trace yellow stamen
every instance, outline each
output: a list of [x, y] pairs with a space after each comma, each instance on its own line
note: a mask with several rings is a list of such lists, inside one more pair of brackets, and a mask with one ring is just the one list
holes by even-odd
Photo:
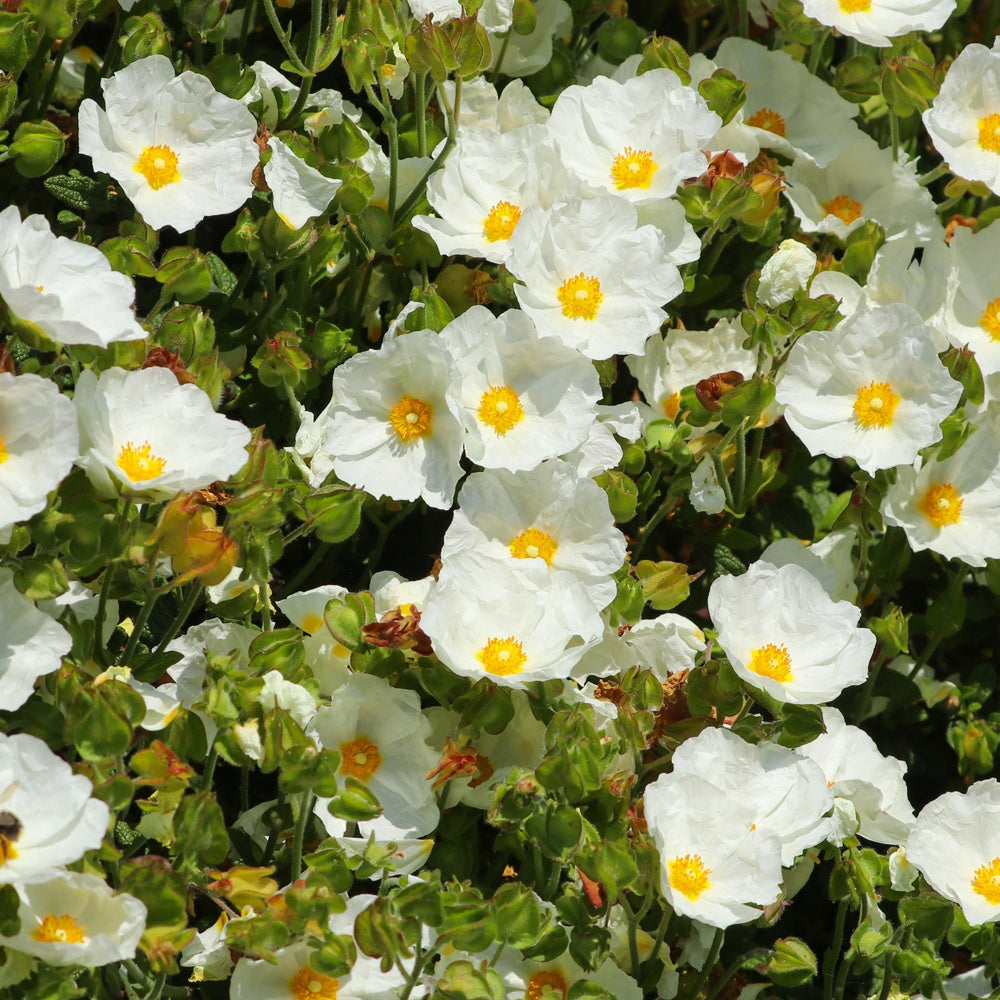
[[759, 675], [784, 683], [792, 680], [791, 661], [787, 648], [783, 644], [779, 645], [769, 643], [761, 647], [753, 650], [748, 665], [749, 670]]
[[41, 923], [31, 934], [32, 939], [42, 942], [69, 943], [77, 944], [85, 942], [86, 938], [85, 934], [86, 926], [80, 924], [72, 917], [66, 914], [61, 915], [49, 914], [42, 919]]
[[140, 173], [145, 177], [151, 188], [157, 190], [169, 184], [179, 181], [181, 177], [178, 168], [178, 158], [175, 152], [167, 145], [161, 144], [147, 147], [143, 150], [134, 166], [135, 171]]
[[431, 433], [431, 427], [432, 409], [431, 405], [415, 397], [405, 395], [391, 410], [389, 416], [389, 422], [401, 440], [406, 442]]
[[711, 870], [704, 863], [700, 856], [696, 854], [676, 857], [667, 863], [668, 879], [672, 888], [692, 901], [696, 899], [711, 886], [710, 878]]
[[861, 216], [863, 208], [862, 204], [846, 194], [841, 194], [821, 204], [826, 216], [832, 215], [838, 218], [847, 225], [851, 224]]
[[541, 1000], [545, 997], [561, 1000], [565, 1000], [568, 993], [568, 984], [564, 976], [556, 969], [539, 971], [529, 979], [524, 996], [526, 1000]]
[[138, 445], [129, 440], [119, 451], [116, 461], [118, 466], [132, 482], [142, 482], [156, 478], [163, 473], [167, 465], [166, 460], [154, 454], [150, 442], [144, 441]]
[[524, 414], [523, 408], [517, 393], [508, 386], [492, 386], [482, 395], [478, 412], [478, 419], [502, 436], [523, 420]]
[[980, 119], [978, 123], [978, 145], [985, 150], [996, 153], [1000, 153], [1000, 113], [993, 112]]
[[971, 883], [974, 891], [983, 897], [993, 906], [1000, 904], [1000, 857], [995, 857], [986, 865], [980, 866], [975, 872]]
[[596, 316], [603, 298], [599, 278], [581, 273], [564, 281], [557, 291], [557, 295], [562, 307], [562, 312], [567, 318], [593, 320]]
[[870, 11], [871, 7], [871, 0], [839, 0], [839, 5], [843, 13], [847, 14], [858, 13], [866, 13]]
[[652, 152], [647, 150], [638, 150], [628, 145], [613, 161], [611, 169], [612, 178], [618, 190], [633, 189], [648, 189], [658, 165], [653, 158]]
[[926, 492], [917, 504], [918, 509], [928, 518], [935, 527], [940, 529], [944, 526], [957, 523], [960, 519], [964, 499], [950, 483], [933, 484]]
[[369, 781], [381, 765], [382, 759], [379, 750], [367, 737], [362, 735], [351, 741], [340, 744], [339, 749], [341, 756], [340, 772], [354, 777], [365, 782]]
[[676, 392], [662, 400], [661, 405], [666, 417], [671, 420], [675, 419], [679, 411], [681, 399], [680, 392]]
[[509, 239], [513, 233], [520, 219], [522, 212], [520, 207], [508, 201], [501, 200], [494, 205], [483, 220], [483, 233], [485, 238], [489, 243]]
[[549, 566], [559, 545], [551, 535], [537, 529], [531, 528], [522, 532], [512, 540], [509, 546], [512, 556], [516, 558], [542, 558]]
[[853, 406], [853, 412], [858, 423], [865, 428], [885, 428], [892, 424], [894, 413], [900, 401], [900, 397], [893, 391], [889, 382], [872, 382], [860, 388]]
[[295, 1000], [337, 1000], [338, 990], [338, 984], [336, 980], [320, 973], [307, 966], [298, 972], [289, 984], [289, 989]]
[[1000, 297], [989, 302], [986, 306], [979, 322], [980, 327], [989, 335], [992, 340], [1000, 342]]
[[756, 112], [747, 120], [746, 124], [768, 131], [780, 137], [784, 137], [786, 133], [786, 123], [782, 115], [770, 108], [764, 107]]
[[324, 620], [320, 615], [313, 613], [309, 613], [302, 618], [302, 630], [311, 635], [323, 628], [324, 624]]
[[491, 638], [486, 644], [476, 655], [486, 672], [493, 675], [506, 676], [522, 672], [523, 666], [527, 659], [521, 643], [511, 636], [504, 638]]
[[0, 434], [0, 465], [7, 461], [9, 457], [9, 453], [5, 443], [4, 437]]

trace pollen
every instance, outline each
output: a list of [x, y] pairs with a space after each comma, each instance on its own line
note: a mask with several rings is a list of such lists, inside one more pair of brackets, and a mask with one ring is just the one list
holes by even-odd
[[389, 422], [401, 440], [406, 442], [431, 434], [432, 412], [431, 405], [415, 397], [404, 395], [389, 413]]
[[871, 0], [839, 0], [839, 5], [843, 13], [848, 14], [869, 12], [871, 8]]
[[524, 414], [523, 408], [517, 393], [508, 386], [491, 386], [481, 397], [479, 410], [477, 414], [479, 421], [492, 428], [497, 434], [502, 436], [523, 420]]
[[[18, 857], [19, 853], [15, 846], [16, 835], [12, 836], [9, 832], [0, 832], [0, 866], [10, 860]], [[20, 832], [18, 828], [17, 833]]]
[[535, 528], [530, 528], [520, 533], [509, 545], [510, 552], [514, 558], [541, 558], [550, 566], [558, 546], [556, 541], [550, 534]]
[[791, 659], [785, 646], [769, 643], [761, 647], [753, 650], [748, 665], [749, 670], [759, 675], [784, 683], [792, 680]]
[[992, 905], [1000, 904], [1000, 857], [996, 857], [987, 864], [979, 867], [975, 872], [971, 883], [974, 891], [983, 897]]
[[339, 744], [339, 750], [341, 757], [340, 772], [366, 782], [375, 774], [382, 762], [381, 755], [376, 745], [371, 742], [366, 736], [362, 735], [351, 741]]
[[178, 158], [175, 152], [167, 145], [162, 144], [146, 147], [142, 152], [133, 168], [145, 177], [151, 188], [158, 190], [163, 187], [180, 180], [181, 176], [178, 170]]
[[38, 927], [30, 934], [34, 940], [46, 942], [80, 944], [86, 941], [86, 926], [80, 924], [72, 917], [65, 914], [58, 916], [50, 913], [44, 917]]
[[783, 138], [786, 133], [786, 123], [784, 118], [776, 111], [768, 107], [762, 107], [747, 120], [745, 124], [768, 131]]
[[9, 453], [5, 443], [4, 437], [0, 434], [0, 464], [5, 463], [9, 457]]
[[337, 1000], [338, 990], [337, 980], [317, 972], [308, 966], [299, 971], [288, 984], [291, 995], [297, 1000]]
[[501, 200], [494, 205], [483, 220], [483, 235], [488, 242], [495, 242], [510, 239], [520, 219], [522, 212], [520, 207], [508, 201]]
[[679, 392], [676, 392], [671, 395], [663, 399], [661, 405], [665, 415], [668, 419], [673, 420], [676, 418], [680, 408], [681, 396]]
[[1000, 297], [989, 302], [985, 308], [979, 322], [980, 327], [989, 335], [992, 340], [1000, 342]]
[[611, 169], [612, 178], [618, 190], [633, 189], [648, 189], [658, 166], [651, 151], [645, 150], [639, 150], [628, 145], [613, 161]]
[[861, 203], [845, 194], [840, 194], [830, 200], [821, 204], [826, 216], [832, 215], [849, 225], [861, 217], [863, 207]]
[[929, 488], [917, 504], [918, 508], [937, 529], [959, 522], [964, 499], [950, 483], [936, 484]]
[[672, 888], [690, 900], [695, 900], [712, 885], [710, 881], [711, 870], [704, 863], [701, 857], [696, 854], [680, 856], [673, 859], [667, 865], [669, 882]]
[[603, 298], [599, 279], [594, 276], [588, 276], [582, 272], [577, 275], [564, 281], [557, 291], [557, 295], [562, 307], [562, 314], [568, 318], [592, 320], [596, 317]]
[[978, 123], [978, 145], [985, 150], [996, 153], [1000, 153], [1000, 113], [993, 112], [980, 119]]
[[150, 443], [145, 441], [138, 445], [129, 440], [119, 451], [116, 461], [118, 466], [132, 482], [144, 482], [160, 476], [164, 471], [167, 464], [166, 460], [154, 454]]
[[506, 676], [521, 673], [527, 658], [522, 646], [513, 636], [503, 638], [491, 638], [481, 650], [475, 655], [487, 673], [500, 676]]
[[558, 969], [550, 969], [538, 972], [529, 979], [524, 996], [526, 1000], [541, 1000], [546, 997], [555, 1000], [565, 1000], [568, 993], [568, 984], [566, 979]]
[[872, 382], [860, 388], [853, 406], [854, 417], [862, 428], [885, 428], [892, 424], [894, 413], [900, 401], [900, 397], [893, 391], [889, 382]]

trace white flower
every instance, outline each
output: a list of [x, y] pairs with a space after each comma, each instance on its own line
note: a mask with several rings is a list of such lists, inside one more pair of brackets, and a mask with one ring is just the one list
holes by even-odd
[[291, 623], [306, 633], [304, 641], [306, 663], [319, 682], [321, 694], [329, 695], [348, 679], [351, 650], [335, 639], [326, 627], [324, 617], [325, 607], [330, 600], [344, 598], [348, 593], [345, 588], [337, 585], [325, 585], [306, 592], [297, 592], [278, 602], [278, 607], [289, 619]]
[[504, 948], [494, 967], [504, 981], [504, 995], [507, 1000], [533, 1000], [544, 997], [565, 997], [577, 981], [591, 980], [618, 1000], [641, 1000], [643, 993], [632, 978], [608, 958], [593, 971], [584, 970], [567, 952], [554, 959], [542, 962], [525, 958], [514, 949]]
[[906, 236], [921, 243], [929, 241], [940, 229], [932, 196], [917, 180], [915, 162], [894, 161], [890, 150], [879, 147], [875, 140], [861, 133], [823, 169], [805, 157], [798, 157], [786, 170], [788, 185], [785, 193], [805, 233], [828, 233], [843, 239], [870, 219], [883, 227], [888, 239]]
[[595, 407], [602, 395], [595, 367], [577, 351], [551, 338], [540, 340], [530, 319], [519, 310], [509, 310], [495, 318], [486, 307], [473, 306], [441, 331], [441, 338], [453, 356], [459, 377], [448, 390], [453, 411], [459, 414], [466, 432], [465, 450], [470, 460], [483, 467], [525, 471], [583, 444], [596, 417]]
[[207, 77], [187, 70], [175, 77], [170, 61], [163, 55], [156, 54], [137, 60], [102, 82], [106, 111], [91, 100], [82, 101], [79, 112], [79, 150], [93, 159], [94, 168], [112, 175], [144, 219], [155, 230], [168, 225], [183, 233], [208, 216], [234, 212], [250, 197], [253, 187], [250, 176], [260, 157], [255, 141], [257, 122], [243, 104], [216, 91]]
[[[426, 742], [431, 730], [430, 724], [421, 713], [419, 698], [414, 691], [394, 689], [382, 678], [356, 673], [332, 695], [332, 705], [317, 711], [310, 730], [321, 746], [337, 750], [342, 760], [338, 772], [341, 778], [350, 776], [364, 783], [379, 801], [384, 817], [397, 828], [408, 831], [408, 837], [422, 836], [435, 828], [439, 815], [432, 788], [424, 776], [437, 762], [433, 751]], [[330, 818], [327, 799], [318, 799], [316, 813], [324, 823]]]
[[[550, 112], [537, 101], [528, 87], [519, 79], [511, 80], [498, 96], [495, 86], [484, 77], [477, 77], [464, 82], [459, 115], [459, 134], [478, 129], [503, 132], [509, 132], [529, 125], [542, 124], [548, 119]], [[447, 80], [439, 85], [444, 92], [449, 106], [454, 105], [454, 81]]]
[[331, 455], [335, 472], [344, 481], [358, 486], [373, 495], [408, 501], [421, 496], [432, 508], [449, 509], [461, 470], [459, 464], [463, 435], [461, 424], [448, 405], [447, 391], [455, 377], [454, 362], [442, 339], [428, 329], [396, 337], [377, 350], [364, 351], [338, 366], [333, 377], [333, 404], [323, 449]]
[[69, 653], [72, 645], [71, 637], [64, 627], [36, 608], [32, 602], [21, 594], [14, 585], [12, 570], [0, 567], [0, 620], [4, 623], [0, 649], [0, 710], [12, 711], [21, 707], [31, 695], [38, 677], [51, 673], [61, 665], [61, 658]]
[[262, 170], [272, 193], [274, 210], [286, 225], [293, 229], [300, 229], [310, 219], [323, 214], [342, 183], [342, 180], [326, 177], [317, 169], [309, 165], [276, 136], [271, 136], [268, 143], [272, 156]]
[[87, 851], [100, 846], [107, 828], [110, 812], [106, 804], [91, 797], [92, 784], [85, 776], [74, 774], [69, 765], [50, 751], [40, 739], [26, 734], [10, 736], [0, 734], [0, 883], [33, 883], [53, 877], [59, 868], [77, 860]]
[[[557, 337], [592, 359], [604, 359], [618, 353], [639, 353], [648, 338], [657, 332], [667, 314], [660, 306], [682, 292], [683, 283], [676, 265], [684, 261], [672, 254], [662, 233], [651, 225], [639, 226], [635, 209], [621, 198], [604, 196], [589, 200], [571, 199], [556, 206], [548, 215], [539, 208], [526, 209], [510, 242], [509, 269], [524, 283], [514, 286], [522, 310], [530, 316], [541, 337]], [[680, 258], [693, 259], [684, 252]]]
[[904, 778], [907, 766], [896, 758], [883, 756], [874, 741], [863, 730], [847, 724], [839, 710], [823, 707], [822, 712], [826, 732], [798, 748], [798, 752], [816, 762], [821, 767], [836, 799], [849, 799], [860, 822], [858, 832], [862, 837], [882, 844], [901, 844], [915, 821]]
[[950, 377], [938, 358], [933, 336], [912, 307], [891, 305], [854, 314], [832, 330], [807, 332], [793, 346], [777, 384], [776, 401], [785, 406], [785, 419], [811, 453], [853, 458], [861, 468], [873, 475], [877, 469], [912, 463], [921, 449], [940, 439], [940, 422], [949, 414], [961, 396], [961, 385]]
[[857, 570], [853, 557], [853, 548], [857, 540], [857, 530], [852, 526], [840, 531], [832, 532], [819, 542], [810, 544], [792, 538], [780, 539], [770, 544], [760, 556], [760, 560], [778, 567], [791, 563], [798, 565], [809, 571], [822, 585], [833, 600], [853, 602], [857, 595], [857, 587], [855, 581]]
[[928, 110], [923, 113], [923, 121], [937, 149], [955, 173], [967, 179], [983, 181], [994, 191], [1000, 190], [1000, 39], [995, 39], [991, 49], [976, 43], [965, 46], [948, 69], [940, 90]]
[[305, 730], [317, 712], [316, 700], [304, 687], [288, 680], [277, 670], [269, 670], [262, 676], [264, 684], [256, 700], [264, 709], [279, 708], [287, 712], [296, 723]]
[[965, 792], [948, 792], [936, 798], [921, 810], [905, 845], [906, 856], [936, 891], [961, 907], [965, 919], [973, 925], [1000, 921], [1000, 783], [995, 778], [974, 782]]
[[817, 263], [816, 253], [797, 240], [788, 239], [783, 241], [762, 268], [758, 288], [758, 300], [769, 308], [774, 308], [790, 300], [796, 292], [806, 288], [816, 269]]
[[696, 511], [712, 515], [721, 513], [725, 508], [725, 493], [720, 485], [712, 456], [708, 454], [703, 457], [696, 467], [692, 475], [691, 489], [689, 495], [690, 502]]
[[33, 374], [14, 375], [0, 371], [0, 532], [16, 523], [27, 519], [45, 508], [49, 494], [65, 478], [79, 454], [79, 437], [75, 411], [70, 401], [61, 394], [53, 382]]
[[108, 496], [121, 492], [153, 500], [171, 499], [177, 492], [199, 489], [236, 474], [246, 462], [250, 432], [245, 426], [214, 411], [209, 396], [194, 384], [179, 384], [174, 374], [165, 368], [154, 367], [132, 371], [112, 367], [98, 376], [86, 369], [78, 380], [74, 400], [80, 424], [81, 458], [79, 463], [97, 489]]
[[956, 0], [803, 0], [804, 13], [824, 24], [835, 28], [841, 33], [868, 45], [883, 47], [890, 45], [891, 39], [912, 31], [929, 32], [941, 27], [956, 8]]
[[859, 628], [860, 609], [844, 601], [833, 602], [817, 579], [800, 566], [786, 565], [779, 568], [765, 562], [757, 562], [742, 576], [723, 576], [713, 581], [707, 605], [719, 634], [717, 639], [739, 677], [780, 701], [796, 704], [821, 704], [838, 696], [844, 688], [861, 683], [867, 678], [869, 661], [875, 645], [875, 636], [868, 628]]
[[840, 96], [835, 89], [810, 72], [803, 63], [796, 61], [783, 50], [769, 50], [764, 46], [746, 39], [729, 37], [722, 42], [715, 57], [715, 64], [731, 71], [749, 85], [746, 102], [740, 113], [745, 127], [753, 128], [759, 145], [791, 157], [801, 153], [821, 166], [825, 166], [858, 135], [859, 130], [854, 120], [858, 108]]
[[50, 965], [83, 966], [101, 966], [133, 957], [146, 925], [146, 906], [128, 893], [115, 893], [103, 879], [91, 874], [64, 872], [47, 881], [18, 886], [20, 928], [17, 934], [0, 939], [5, 947], [38, 957]]
[[635, 442], [642, 434], [642, 421], [638, 406], [634, 403], [629, 402], [615, 405], [597, 405], [597, 418], [590, 428], [587, 440], [580, 447], [560, 457], [568, 464], [574, 468], [578, 477], [587, 479], [615, 467], [624, 454], [616, 437]]
[[528, 76], [544, 68], [552, 58], [554, 37], [566, 35], [571, 29], [573, 24], [572, 10], [565, 0], [535, 0], [536, 22], [533, 31], [526, 35], [520, 35], [513, 31], [508, 32], [505, 39], [492, 41], [494, 55], [492, 69], [494, 73], [512, 77]]
[[134, 311], [135, 288], [128, 277], [113, 270], [106, 256], [95, 247], [53, 234], [46, 219], [40, 215], [29, 215], [22, 223], [17, 206], [12, 205], [0, 212], [0, 297], [17, 318], [38, 328], [48, 338], [58, 343], [105, 347], [114, 342], [144, 339], [147, 332], [137, 322]]

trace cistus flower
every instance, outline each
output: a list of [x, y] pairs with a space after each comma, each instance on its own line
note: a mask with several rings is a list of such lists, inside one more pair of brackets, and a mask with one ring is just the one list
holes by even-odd
[[80, 429], [81, 466], [97, 489], [106, 496], [120, 493], [151, 500], [169, 499], [179, 492], [204, 488], [215, 481], [233, 476], [246, 463], [250, 431], [242, 424], [215, 412], [208, 394], [193, 384], [181, 385], [170, 371], [161, 367], [129, 371], [111, 367], [98, 376], [88, 369], [80, 375], [74, 397]]
[[803, 12], [823, 24], [835, 28], [841, 33], [868, 45], [882, 48], [891, 44], [891, 39], [914, 31], [929, 32], [941, 27], [956, 9], [956, 0], [803, 0]]
[[64, 872], [47, 881], [17, 886], [20, 930], [12, 936], [0, 936], [0, 942], [4, 947], [40, 958], [49, 965], [70, 966], [101, 966], [133, 957], [146, 925], [146, 906], [129, 893], [115, 893], [103, 878], [91, 874]]
[[904, 846], [907, 858], [939, 894], [959, 905], [968, 924], [978, 925], [1000, 921], [1000, 783], [995, 778], [974, 782], [965, 792], [948, 792], [933, 800], [922, 809]]
[[268, 144], [272, 156], [262, 170], [272, 193], [274, 210], [285, 224], [292, 229], [300, 229], [311, 219], [323, 214], [343, 182], [338, 179], [327, 177], [296, 154], [276, 136], [271, 136]]
[[130, 278], [113, 270], [106, 256], [96, 247], [53, 234], [46, 219], [40, 215], [31, 215], [21, 221], [18, 208], [12, 205], [0, 212], [0, 297], [16, 319], [38, 329], [47, 338], [60, 344], [82, 344], [105, 348], [113, 342], [143, 339], [147, 334], [137, 321], [134, 312], [135, 289]]
[[0, 371], [0, 538], [15, 523], [27, 519], [45, 508], [48, 495], [65, 478], [79, 454], [79, 437], [75, 411], [70, 400], [61, 395], [55, 383], [34, 374], [14, 375]]
[[861, 610], [845, 601], [833, 602], [820, 582], [802, 567], [791, 564], [779, 567], [759, 561], [740, 576], [724, 575], [715, 580], [709, 592], [708, 609], [719, 634], [717, 639], [738, 676], [779, 701], [797, 704], [821, 704], [837, 697], [845, 687], [862, 683], [867, 677], [876, 636], [869, 629], [857, 627]]
[[849, 457], [871, 475], [877, 470], [912, 463], [921, 449], [941, 439], [940, 423], [953, 409], [962, 394], [961, 385], [950, 377], [939, 360], [933, 335], [912, 307], [896, 304], [855, 313], [832, 330], [807, 332], [794, 344], [776, 386], [776, 401], [785, 406], [785, 420], [811, 453], [834, 457]]
[[953, 172], [966, 179], [983, 181], [996, 193], [1000, 188], [1000, 39], [995, 39], [992, 49], [977, 43], [966, 45], [948, 69], [939, 92], [930, 106], [923, 114], [923, 122], [936, 147]]
[[232, 213], [252, 195], [251, 173], [259, 160], [256, 120], [243, 104], [216, 91], [207, 77], [187, 70], [176, 77], [169, 58], [156, 54], [137, 60], [102, 82], [105, 110], [89, 99], [82, 102], [79, 111], [79, 151], [92, 159], [95, 169], [111, 174], [148, 224], [156, 230], [168, 225], [184, 233], [207, 216]]
[[61, 867], [75, 861], [102, 843], [111, 812], [106, 804], [91, 797], [92, 784], [85, 776], [76, 774], [39, 739], [26, 733], [10, 736], [0, 734], [0, 884], [13, 882], [23, 884], [45, 881], [55, 876]]
[[433, 331], [423, 330], [401, 335], [384, 343], [381, 348], [356, 355], [338, 367], [333, 376], [333, 402], [322, 448], [330, 455], [337, 476], [373, 495], [408, 501], [421, 497], [430, 506], [448, 510], [462, 469], [459, 464], [463, 443], [463, 427], [450, 405], [447, 391], [456, 378], [454, 362], [443, 340]]
[[636, 982], [613, 961], [608, 958], [592, 971], [587, 971], [574, 960], [568, 952], [544, 962], [525, 958], [516, 949], [504, 948], [494, 966], [504, 982], [504, 997], [508, 1000], [533, 1000], [545, 997], [556, 998], [566, 996], [578, 981], [592, 981], [617, 1000], [641, 1000], [643, 994]]

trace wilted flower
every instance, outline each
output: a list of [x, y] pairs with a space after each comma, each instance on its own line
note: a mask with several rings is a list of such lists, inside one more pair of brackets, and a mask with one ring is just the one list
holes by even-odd
[[102, 111], [92, 99], [83, 101], [79, 110], [79, 151], [92, 158], [95, 168], [113, 176], [146, 222], [156, 230], [168, 225], [183, 233], [208, 216], [235, 212], [253, 192], [251, 174], [260, 157], [255, 140], [257, 122], [243, 104], [216, 91], [207, 77], [187, 70], [176, 77], [169, 59], [156, 53], [134, 62], [102, 81], [106, 109]]

